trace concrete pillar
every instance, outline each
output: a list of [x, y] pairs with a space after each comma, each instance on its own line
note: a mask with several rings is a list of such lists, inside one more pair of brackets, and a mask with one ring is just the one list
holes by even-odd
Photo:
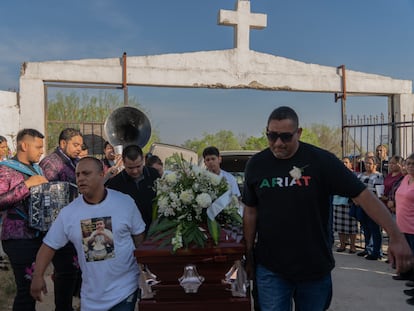
[[399, 94], [389, 98], [389, 106], [391, 109], [391, 104], [393, 101], [394, 106], [396, 129], [395, 137], [396, 141], [396, 149], [392, 154], [400, 155], [405, 158], [414, 152], [413, 146], [414, 134], [414, 128], [413, 124], [414, 120], [414, 94]]
[[19, 121], [20, 117], [19, 115], [20, 111], [18, 103], [18, 97], [16, 92], [0, 91], [0, 104], [1, 108], [0, 119], [0, 135], [6, 137], [8, 141], [8, 146], [14, 153], [15, 149], [15, 138], [19, 129]]
[[21, 111], [20, 118], [20, 128], [33, 128], [38, 130], [46, 136], [45, 129], [45, 120], [46, 116], [45, 111], [45, 90], [43, 80], [39, 79], [27, 78], [21, 75], [20, 82], [20, 97], [19, 99]]

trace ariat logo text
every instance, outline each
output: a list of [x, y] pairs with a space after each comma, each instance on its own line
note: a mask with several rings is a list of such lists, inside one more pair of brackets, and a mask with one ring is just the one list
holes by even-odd
[[276, 177], [263, 179], [261, 183], [260, 184], [259, 188], [274, 188], [278, 187], [280, 188], [285, 187], [289, 187], [297, 185], [298, 186], [305, 186], [305, 187], [309, 186], [311, 178], [311, 176], [300, 176], [302, 177], [298, 179], [294, 179], [290, 177]]

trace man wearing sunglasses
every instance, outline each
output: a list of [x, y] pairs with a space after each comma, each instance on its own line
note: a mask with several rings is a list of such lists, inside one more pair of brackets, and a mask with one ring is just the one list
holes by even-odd
[[243, 220], [246, 245], [246, 268], [249, 278], [256, 278], [259, 304], [262, 311], [284, 311], [292, 310], [293, 300], [297, 310], [325, 310], [329, 308], [332, 295], [331, 271], [334, 267], [334, 260], [332, 252], [330, 221], [330, 197], [335, 194], [352, 198], [358, 204], [379, 224], [390, 234], [390, 243], [389, 252], [398, 272], [408, 270], [414, 263], [410, 249], [385, 207], [342, 163], [336, 156], [322, 149], [300, 141], [302, 130], [299, 126], [298, 117], [295, 111], [289, 107], [282, 106], [274, 110], [269, 116], [266, 131], [269, 147], [253, 156], [248, 163], [245, 172], [245, 182], [242, 201], [245, 205]]

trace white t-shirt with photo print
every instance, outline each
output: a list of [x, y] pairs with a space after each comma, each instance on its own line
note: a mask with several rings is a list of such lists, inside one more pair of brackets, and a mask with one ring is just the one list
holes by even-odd
[[[131, 197], [114, 190], [108, 189], [106, 198], [98, 204], [87, 204], [81, 195], [67, 206], [61, 210], [57, 218], [43, 240], [45, 244], [54, 249], [59, 249], [71, 241], [75, 246], [78, 256], [78, 261], [82, 272], [81, 303], [83, 311], [100, 311], [109, 309], [126, 298], [138, 288], [139, 269], [133, 253], [135, 247], [131, 235], [137, 235], [144, 232], [145, 224], [135, 203]], [[85, 248], [85, 241], [88, 237], [86, 232], [92, 229], [92, 224], [88, 230], [87, 224], [97, 218], [105, 218], [110, 224], [113, 237], [113, 247], [111, 256], [104, 256], [102, 260], [88, 260], [88, 252]]]

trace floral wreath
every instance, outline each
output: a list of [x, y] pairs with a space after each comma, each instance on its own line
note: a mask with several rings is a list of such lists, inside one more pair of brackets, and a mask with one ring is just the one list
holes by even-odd
[[228, 183], [225, 178], [212, 173], [198, 166], [184, 160], [182, 156], [174, 154], [172, 159], [176, 169], [156, 181], [156, 189], [157, 193], [153, 210], [153, 221], [148, 233], [150, 239], [160, 242], [160, 247], [172, 245], [173, 252], [183, 247], [187, 248], [192, 245], [203, 247], [210, 236], [214, 244], [218, 244], [222, 228], [229, 226], [241, 226], [242, 219], [238, 211], [239, 204], [236, 196], [231, 194]]

